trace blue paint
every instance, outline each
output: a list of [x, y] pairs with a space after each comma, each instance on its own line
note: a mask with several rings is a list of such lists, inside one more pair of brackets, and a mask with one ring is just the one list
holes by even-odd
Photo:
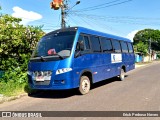
[[[50, 89], [54, 90], [59, 89], [68, 89], [75, 88], [79, 87], [80, 79], [81, 75], [86, 72], [90, 72], [92, 75], [92, 81], [93, 83], [110, 78], [116, 76], [120, 75], [120, 69], [117, 68], [120, 68], [125, 67], [127, 72], [135, 68], [135, 62], [134, 53], [122, 53], [122, 62], [120, 63], [116, 63], [112, 64], [111, 61], [111, 53], [105, 53], [101, 52], [99, 53], [95, 53], [91, 52], [91, 53], [84, 54], [75, 58], [75, 52], [77, 43], [80, 33], [83, 33], [91, 35], [101, 36], [114, 39], [122, 40], [127, 42], [131, 42], [131, 41], [125, 38], [120, 37], [104, 33], [99, 32], [84, 28], [80, 27], [75, 27], [77, 28], [69, 28], [62, 30], [58, 30], [50, 33], [45, 36], [50, 35], [60, 31], [76, 31], [73, 44], [71, 49], [71, 53], [70, 56], [63, 59], [52, 60], [46, 61], [30, 61], [28, 65], [28, 71], [32, 74], [28, 74], [28, 78], [29, 78], [28, 82], [32, 89]], [[35, 71], [52, 71], [51, 79], [48, 85], [44, 85], [42, 81], [42, 85], [37, 85], [35, 80], [33, 80], [33, 72]], [[64, 68], [72, 68], [72, 71], [71, 71], [56, 75], [56, 71], [59, 69], [63, 69]], [[114, 61], [115, 60], [115, 56], [113, 56]], [[92, 74], [96, 72], [98, 74]], [[62, 81], [66, 81], [63, 84]]]

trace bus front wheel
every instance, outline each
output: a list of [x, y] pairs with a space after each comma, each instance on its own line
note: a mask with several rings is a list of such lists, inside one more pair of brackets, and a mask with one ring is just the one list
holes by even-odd
[[86, 76], [82, 76], [80, 80], [79, 92], [83, 95], [88, 93], [90, 90], [90, 85], [91, 87], [90, 82], [90, 81], [88, 77]]

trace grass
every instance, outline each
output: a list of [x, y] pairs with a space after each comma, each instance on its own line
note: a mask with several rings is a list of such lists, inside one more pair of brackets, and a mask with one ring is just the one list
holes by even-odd
[[13, 81], [10, 81], [6, 83], [4, 82], [0, 82], [0, 94], [3, 94], [1, 95], [9, 97], [12, 96], [16, 96], [26, 92], [25, 89], [25, 88], [27, 84], [28, 83], [18, 83], [17, 81], [17, 83]]

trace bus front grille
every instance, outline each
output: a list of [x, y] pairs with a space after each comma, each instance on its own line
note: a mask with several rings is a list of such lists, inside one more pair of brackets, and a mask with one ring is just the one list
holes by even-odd
[[49, 85], [50, 84], [50, 80], [47, 80], [43, 81], [34, 81], [34, 85]]

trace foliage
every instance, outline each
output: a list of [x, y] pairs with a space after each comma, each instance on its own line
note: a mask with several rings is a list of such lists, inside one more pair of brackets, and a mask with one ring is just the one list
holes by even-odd
[[3, 81], [1, 82], [0, 83], [0, 94], [2, 94], [6, 96], [15, 96], [19, 94], [26, 92], [25, 91], [24, 89], [27, 84], [26, 82], [22, 83], [20, 83], [12, 81], [8, 81], [7, 83]]
[[[0, 66], [1, 64], [0, 69], [5, 70], [12, 67], [13, 68], [18, 67], [22, 65], [24, 68], [23, 64], [26, 63], [27, 63], [32, 51], [36, 45], [38, 41], [43, 34], [42, 30], [40, 28], [31, 26], [25, 27], [24, 26], [19, 24], [19, 23], [21, 20], [22, 19], [15, 18], [8, 15], [5, 15], [1, 17], [0, 22], [0, 44], [1, 42], [0, 51], [0, 59], [1, 57]], [[24, 70], [26, 70], [25, 68]]]
[[148, 51], [148, 45], [147, 44], [143, 44], [145, 43], [141, 41], [136, 45], [136, 51], [143, 53], [143, 55], [147, 55]]
[[157, 58], [160, 59], [160, 51], [158, 52], [157, 53]]
[[160, 51], [160, 30], [149, 29], [145, 29], [143, 30], [142, 30], [136, 33], [135, 37], [134, 38], [134, 42], [135, 50], [138, 50], [135, 52], [143, 52], [141, 53], [146, 54], [147, 49], [148, 50], [147, 46], [149, 46], [149, 40], [151, 40], [151, 49], [156, 51]]
[[5, 75], [0, 80], [0, 94], [3, 93], [4, 93], [8, 90], [6, 89], [11, 90], [17, 87], [20, 88], [25, 84], [26, 86], [27, 76], [27, 72], [26, 74], [27, 69], [27, 65], [32, 52], [35, 47], [37, 43], [44, 33], [41, 29], [41, 27], [27, 26], [20, 25], [21, 19], [12, 17], [13, 16], [7, 15], [2, 15], [0, 18], [0, 70], [1, 70], [5, 71]]
[[17, 95], [24, 92], [31, 93], [36, 92], [35, 90], [31, 90], [28, 85], [27, 80], [27, 72], [22, 72], [21, 68], [17, 68], [13, 71], [14, 70], [10, 71], [11, 69], [5, 72], [5, 76], [4, 74], [3, 78], [0, 78], [0, 94], [4, 94], [6, 96], [12, 96]]

